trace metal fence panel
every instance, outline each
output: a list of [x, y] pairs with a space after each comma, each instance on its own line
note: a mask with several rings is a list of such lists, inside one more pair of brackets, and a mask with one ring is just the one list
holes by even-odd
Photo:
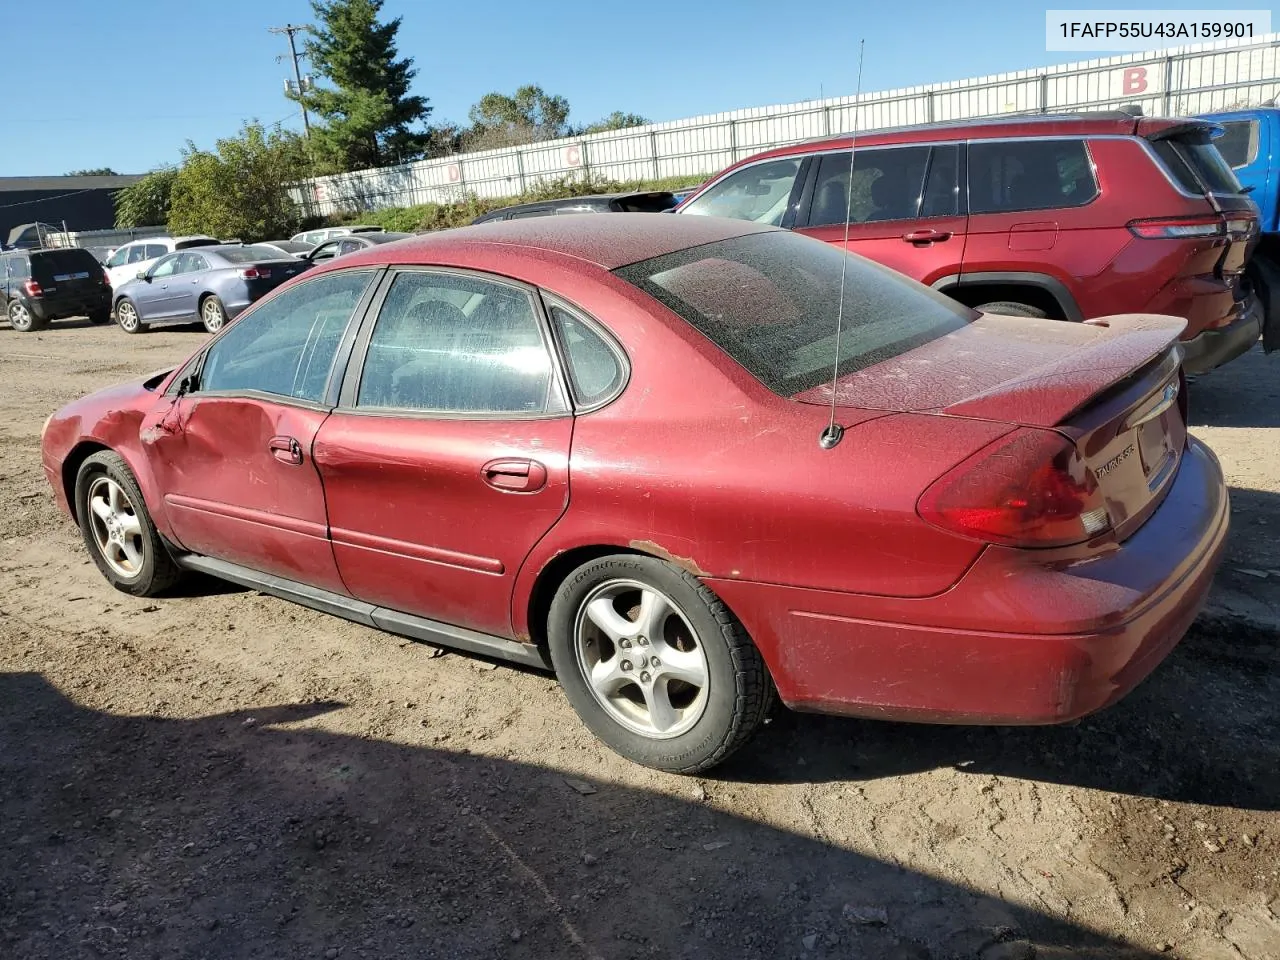
[[478, 152], [302, 181], [291, 193], [308, 215], [366, 211], [390, 206], [456, 202], [469, 194], [486, 198], [511, 197], [544, 180], [588, 174], [621, 181], [684, 176], [692, 183], [757, 152], [810, 139], [864, 130], [1002, 115], [1113, 108], [1125, 104], [1139, 104], [1147, 115], [1186, 115], [1257, 102], [1280, 94], [1280, 33], [1253, 40], [1204, 44], [863, 95], [753, 108], [511, 148]]

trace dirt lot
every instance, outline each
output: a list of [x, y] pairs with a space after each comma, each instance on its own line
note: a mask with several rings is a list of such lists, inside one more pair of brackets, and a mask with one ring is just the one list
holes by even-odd
[[0, 958], [280, 958], [986, 958], [1163, 956], [1280, 959], [1280, 545], [1280, 359], [1252, 355], [1192, 385], [1193, 428], [1220, 453], [1233, 484], [1234, 534], [1211, 608], [1167, 663], [1120, 706], [1074, 727], [1045, 729], [934, 728], [783, 715], [715, 778], [695, 780], [652, 773], [620, 761], [584, 732], [550, 678], [400, 640], [259, 595], [204, 581], [169, 599], [136, 601], [110, 589], [87, 558], [74, 527], [56, 512], [39, 468], [37, 442], [44, 417], [70, 398], [185, 357], [204, 335], [187, 329], [128, 337], [114, 329], [60, 324], [38, 336], [0, 332], [0, 720]]

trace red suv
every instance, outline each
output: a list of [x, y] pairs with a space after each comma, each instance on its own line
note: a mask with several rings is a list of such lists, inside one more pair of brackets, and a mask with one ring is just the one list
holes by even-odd
[[1185, 365], [1189, 373], [1205, 372], [1248, 350], [1261, 333], [1262, 313], [1241, 280], [1248, 253], [1258, 233], [1258, 211], [1210, 140], [1216, 128], [1209, 122], [1135, 117], [1122, 112], [1028, 117], [921, 126], [858, 135], [851, 179], [849, 136], [775, 149], [736, 163], [686, 200], [676, 212], [733, 217], [787, 227], [836, 244], [842, 242], [848, 216], [850, 249], [930, 285], [965, 304], [987, 312], [1081, 320], [1123, 313], [1157, 313], [1183, 317]]

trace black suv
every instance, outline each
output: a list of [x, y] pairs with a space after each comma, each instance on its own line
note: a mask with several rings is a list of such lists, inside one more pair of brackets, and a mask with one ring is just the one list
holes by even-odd
[[79, 248], [42, 250], [16, 250], [0, 253], [0, 309], [4, 310], [13, 329], [20, 332], [39, 330], [52, 320], [85, 315], [96, 325], [110, 322], [111, 289], [103, 267], [89, 251]]

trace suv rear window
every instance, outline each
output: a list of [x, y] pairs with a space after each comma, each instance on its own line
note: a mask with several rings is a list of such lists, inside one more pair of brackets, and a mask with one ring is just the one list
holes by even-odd
[[32, 274], [39, 281], [44, 283], [59, 277], [75, 278], [76, 274], [86, 274], [92, 278], [102, 275], [102, 267], [90, 252], [81, 248], [35, 251], [30, 254]]
[[973, 142], [969, 148], [969, 194], [970, 212], [974, 214], [1083, 206], [1096, 198], [1098, 191], [1091, 161], [1083, 140], [1040, 140]]
[[836, 325], [842, 270], [846, 266], [843, 328], [840, 343], [840, 372], [850, 373], [897, 356], [964, 326], [974, 314], [967, 308], [887, 268], [823, 242], [788, 231], [770, 231], [702, 245], [619, 268], [613, 272], [672, 309], [777, 394], [793, 397], [829, 379], [836, 350]]
[[1241, 192], [1241, 186], [1234, 173], [1215, 145], [1207, 139], [1207, 133], [1204, 137], [1160, 139], [1152, 142], [1152, 146], [1165, 167], [1184, 191], [1197, 196], [1204, 194], [1206, 190], [1218, 194], [1237, 194]]

